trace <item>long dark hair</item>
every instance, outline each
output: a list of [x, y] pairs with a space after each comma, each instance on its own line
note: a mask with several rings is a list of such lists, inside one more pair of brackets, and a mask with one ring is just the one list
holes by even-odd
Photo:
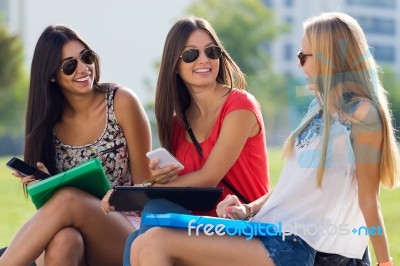
[[[60, 70], [62, 57], [62, 48], [68, 41], [75, 40], [81, 42], [86, 49], [91, 49], [75, 30], [63, 25], [50, 25], [42, 33], [36, 45], [32, 61], [27, 111], [26, 118], [24, 160], [34, 165], [39, 161], [43, 162], [51, 174], [55, 174], [58, 172], [56, 164], [54, 134], [53, 132], [54, 126], [61, 118], [65, 99], [58, 84], [55, 80], [56, 72]], [[98, 57], [95, 61], [95, 70], [94, 87], [98, 89], [98, 83], [100, 76], [100, 67]]]
[[176, 114], [177, 120], [184, 125], [184, 114], [191, 103], [191, 96], [182, 79], [177, 73], [177, 68], [180, 56], [184, 48], [189, 37], [195, 30], [200, 29], [208, 33], [215, 43], [222, 48], [222, 53], [219, 70], [216, 80], [218, 83], [223, 84], [240, 89], [246, 89], [246, 81], [243, 73], [224, 48], [215, 31], [207, 21], [201, 18], [195, 17], [182, 18], [174, 24], [167, 35], [164, 47], [157, 84], [155, 102], [155, 113], [157, 121], [160, 144], [172, 153], [172, 138], [173, 118]]

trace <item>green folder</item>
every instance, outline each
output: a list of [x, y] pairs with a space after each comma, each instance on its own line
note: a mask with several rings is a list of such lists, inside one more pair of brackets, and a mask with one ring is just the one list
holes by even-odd
[[59, 188], [68, 186], [75, 187], [87, 192], [100, 199], [105, 195], [107, 191], [111, 188], [109, 182], [106, 177], [100, 161], [98, 158], [94, 158], [66, 171], [27, 186], [28, 193], [37, 209], [41, 208], [52, 196]]

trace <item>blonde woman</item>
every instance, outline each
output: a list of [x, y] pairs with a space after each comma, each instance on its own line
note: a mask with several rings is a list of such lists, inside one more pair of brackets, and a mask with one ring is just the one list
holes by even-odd
[[273, 235], [258, 236], [248, 241], [242, 236], [189, 236], [187, 231], [156, 227], [139, 236], [133, 244], [130, 262], [134, 265], [172, 265], [178, 262], [182, 265], [225, 265], [229, 259], [229, 265], [314, 265], [316, 251], [336, 254], [343, 266], [352, 259], [361, 259], [368, 245], [367, 228], [375, 228], [375, 235], [370, 237], [378, 265], [393, 265], [389, 252], [389, 248], [379, 201], [380, 183], [391, 189], [397, 185], [399, 169], [399, 157], [385, 91], [379, 81], [376, 64], [370, 53], [362, 29], [352, 17], [341, 13], [327, 13], [307, 20], [304, 24], [304, 32], [298, 57], [308, 81], [308, 88], [315, 93], [315, 98], [301, 124], [288, 138], [284, 147], [286, 162], [279, 181], [274, 191], [247, 205], [241, 204], [235, 196], [229, 196], [217, 206], [217, 212], [220, 217], [228, 216], [233, 219], [245, 219], [251, 217], [253, 221], [283, 225], [282, 230]]

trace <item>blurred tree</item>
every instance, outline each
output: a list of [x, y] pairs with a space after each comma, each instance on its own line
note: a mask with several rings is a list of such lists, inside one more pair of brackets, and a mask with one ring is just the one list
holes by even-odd
[[269, 67], [270, 63], [269, 57], [267, 51], [269, 45], [282, 29], [274, 20], [273, 12], [259, 0], [230, 0], [226, 1], [210, 0], [197, 0], [188, 9], [189, 13], [202, 17], [209, 21], [217, 32], [225, 47], [234, 58], [244, 73], [251, 76], [258, 72], [261, 69]]
[[196, 0], [188, 9], [188, 13], [204, 18], [209, 21], [214, 28], [225, 47], [245, 74], [247, 76], [249, 91], [254, 94], [261, 104], [268, 133], [267, 138], [273, 144], [281, 145], [280, 141], [287, 132], [290, 126], [288, 116], [288, 97], [287, 92], [288, 78], [280, 75], [274, 72], [272, 59], [269, 50], [270, 45], [278, 35], [289, 31], [289, 26], [285, 24], [278, 24], [275, 20], [273, 12], [260, 0], [231, 0], [227, 1], [211, 0]]
[[[24, 67], [24, 57], [22, 44], [18, 36], [11, 35], [0, 18], [0, 91], [1, 95], [0, 100], [0, 139], [20, 138], [23, 135], [24, 117], [27, 95], [28, 79]], [[7, 144], [10, 145], [14, 145], [8, 141], [8, 143], [2, 143], [1, 145]], [[20, 142], [18, 146], [22, 146]]]

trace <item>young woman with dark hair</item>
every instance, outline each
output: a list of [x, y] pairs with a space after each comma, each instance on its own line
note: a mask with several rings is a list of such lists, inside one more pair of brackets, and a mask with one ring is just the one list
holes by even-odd
[[[185, 167], [181, 172], [177, 164], [159, 168], [156, 160], [150, 160], [151, 180], [155, 186], [223, 187], [222, 199], [229, 194], [236, 194], [243, 204], [252, 201], [269, 191], [267, 151], [265, 139], [265, 128], [259, 103], [246, 89], [245, 76], [224, 47], [210, 23], [202, 18], [192, 17], [179, 19], [172, 27], [166, 37], [156, 89], [155, 112], [161, 145], [170, 151]], [[162, 213], [180, 210], [183, 214], [188, 211], [165, 200], [153, 200], [146, 205], [144, 212]], [[124, 256], [124, 264], [129, 265], [129, 253], [132, 242], [137, 235], [147, 230], [147, 226], [143, 226], [128, 238]], [[198, 214], [216, 216], [215, 209]]]
[[[129, 89], [108, 83], [100, 83], [100, 66], [98, 56], [80, 36], [71, 28], [60, 25], [53, 25], [46, 28], [38, 40], [32, 62], [29, 94], [26, 123], [26, 138], [24, 160], [51, 174], [59, 173], [93, 158], [99, 158], [111, 185], [130, 185], [143, 182], [149, 175], [148, 161], [144, 154], [151, 149], [151, 138], [149, 122], [142, 106], [136, 95]], [[124, 244], [127, 236], [136, 229], [133, 222], [137, 217], [122, 213], [112, 213], [106, 215], [102, 212], [100, 200], [85, 192], [71, 187], [58, 189], [54, 195], [18, 232], [0, 260], [0, 265], [27, 265], [35, 260], [38, 265], [121, 265]], [[27, 186], [34, 181], [31, 176], [24, 177], [14, 173]]]

